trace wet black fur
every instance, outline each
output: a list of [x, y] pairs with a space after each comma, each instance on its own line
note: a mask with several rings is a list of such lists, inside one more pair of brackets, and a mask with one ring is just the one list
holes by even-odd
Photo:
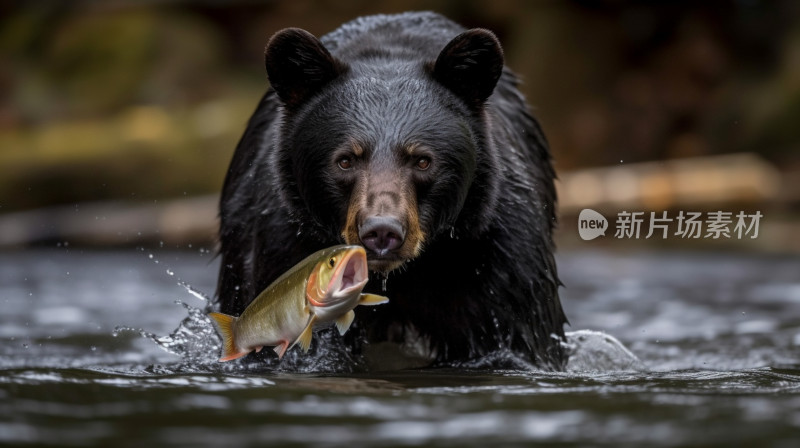
[[[451, 54], [453, 58], [477, 62], [474, 73], [470, 66], [436, 62], [445, 47], [465, 29], [434, 13], [409, 13], [400, 15], [364, 17], [348, 23], [320, 39], [332, 56], [314, 60], [315, 48], [291, 48], [305, 38], [299, 30], [274, 46], [273, 58], [310, 53], [312, 69], [292, 74], [292, 67], [273, 70], [272, 85], [282, 92], [281, 99], [271, 88], [261, 100], [234, 154], [222, 193], [220, 208], [221, 267], [217, 294], [222, 312], [237, 314], [276, 277], [313, 251], [342, 242], [341, 233], [350, 193], [347, 180], [333, 169], [335, 154], [353, 140], [369, 148], [371, 169], [390, 169], [402, 161], [396, 154], [399, 146], [420, 141], [435, 150], [432, 172], [416, 181], [421, 223], [428, 236], [422, 255], [389, 275], [386, 292], [381, 292], [381, 278], [374, 274], [366, 289], [390, 297], [390, 304], [373, 307], [358, 307], [355, 325], [342, 341], [342, 348], [356, 354], [369, 342], [402, 340], [409, 325], [428, 338], [440, 364], [483, 358], [497, 349], [508, 350], [540, 368], [562, 369], [567, 357], [560, 344], [566, 320], [558, 297], [558, 282], [551, 235], [555, 221], [554, 174], [546, 141], [517, 88], [517, 78], [496, 57], [492, 40], [480, 32]], [[313, 83], [292, 85], [301, 76], [312, 76]], [[498, 75], [499, 80], [492, 94], [491, 84]]]

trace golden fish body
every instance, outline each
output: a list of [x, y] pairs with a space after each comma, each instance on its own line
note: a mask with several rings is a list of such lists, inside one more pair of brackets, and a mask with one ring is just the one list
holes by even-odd
[[386, 297], [361, 293], [368, 280], [366, 253], [362, 247], [341, 245], [321, 250], [307, 257], [282, 275], [257, 296], [238, 318], [215, 312], [208, 314], [217, 324], [223, 339], [224, 352], [220, 361], [234, 360], [254, 350], [259, 351], [265, 346], [275, 346], [276, 353], [281, 357], [291, 345], [299, 344], [306, 352], [310, 346], [313, 325], [334, 320], [342, 335], [349, 328], [354, 317], [353, 308], [358, 305], [377, 305], [388, 301]]

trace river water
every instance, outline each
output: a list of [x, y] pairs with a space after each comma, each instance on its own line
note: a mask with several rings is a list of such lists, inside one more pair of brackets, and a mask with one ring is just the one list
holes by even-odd
[[[0, 254], [0, 444], [48, 446], [287, 446], [527, 446], [537, 441], [547, 446], [800, 446], [800, 258], [733, 254], [572, 252], [559, 254], [562, 298], [572, 329], [596, 329], [617, 337], [642, 360], [644, 371], [541, 372], [431, 369], [351, 374], [268, 372], [213, 363], [217, 341], [198, 317], [206, 304], [178, 283], [184, 282], [200, 293], [213, 294], [218, 263], [206, 249], [172, 251], [163, 249], [92, 252], [65, 247]], [[183, 358], [162, 349], [154, 339], [174, 351], [194, 354]]]

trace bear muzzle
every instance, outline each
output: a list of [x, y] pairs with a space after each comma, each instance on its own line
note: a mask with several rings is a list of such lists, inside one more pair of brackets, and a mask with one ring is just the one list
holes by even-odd
[[420, 254], [425, 236], [420, 226], [415, 190], [409, 176], [398, 175], [402, 169], [393, 171], [363, 172], [354, 186], [341, 235], [347, 244], [360, 244], [366, 249], [369, 269], [378, 272], [389, 272], [399, 267]]
[[359, 238], [362, 244], [366, 249], [379, 257], [385, 257], [402, 246], [405, 240], [405, 230], [398, 219], [390, 216], [369, 216], [359, 227]]

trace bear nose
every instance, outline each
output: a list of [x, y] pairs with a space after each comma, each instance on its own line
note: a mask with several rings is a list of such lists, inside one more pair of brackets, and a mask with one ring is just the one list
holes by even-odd
[[359, 238], [365, 247], [379, 256], [385, 255], [389, 252], [396, 249], [402, 245], [405, 236], [405, 232], [399, 220], [393, 217], [381, 216], [374, 216], [366, 218], [359, 228]]

